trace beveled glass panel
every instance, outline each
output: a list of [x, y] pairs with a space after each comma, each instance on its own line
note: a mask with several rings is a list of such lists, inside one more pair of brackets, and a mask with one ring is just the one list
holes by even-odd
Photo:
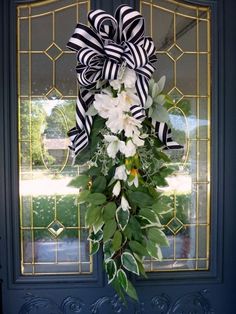
[[173, 210], [161, 218], [171, 246], [163, 249], [163, 261], [157, 261], [150, 259], [145, 260], [146, 271], [154, 271], [205, 270], [209, 269], [210, 207], [210, 107], [211, 103], [210, 86], [211, 75], [210, 70], [210, 10], [207, 6], [193, 5], [181, 1], [169, 0], [160, 0], [144, 1], [140, 0], [140, 7], [147, 24], [147, 30], [154, 40], [157, 51], [157, 70], [154, 75], [154, 79], [158, 79], [164, 74], [167, 78], [165, 90], [174, 100], [174, 105], [168, 108], [170, 119], [170, 126], [175, 140], [184, 146], [184, 154], [182, 155], [177, 152], [170, 152], [170, 156], [177, 167], [176, 173], [167, 179], [170, 186], [163, 188], [164, 195], [171, 198]]
[[78, 174], [78, 167], [72, 166], [72, 160], [69, 155], [67, 131], [74, 125], [74, 110], [76, 101], [77, 89], [75, 71], [75, 58], [73, 53], [66, 48], [66, 44], [78, 22], [84, 22], [89, 10], [90, 1], [74, 0], [51, 0], [19, 5], [17, 9], [18, 17], [18, 88], [19, 154], [20, 192], [20, 205], [21, 263], [22, 274], [27, 275], [92, 273], [92, 259], [89, 254], [90, 250], [87, 239], [88, 231], [85, 226], [84, 215], [84, 209], [77, 205], [78, 190], [67, 186], [71, 178]]

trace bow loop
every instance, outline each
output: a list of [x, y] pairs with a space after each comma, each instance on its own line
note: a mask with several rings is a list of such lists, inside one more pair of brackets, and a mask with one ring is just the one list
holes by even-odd
[[105, 11], [101, 10], [92, 10], [88, 15], [88, 19], [90, 24], [94, 29], [101, 37], [104, 40], [108, 40], [113, 39], [111, 40], [116, 40], [117, 30], [117, 20], [112, 16], [106, 13]]
[[145, 66], [148, 62], [148, 57], [147, 53], [143, 47], [135, 45], [129, 42], [127, 42], [126, 45], [125, 53], [124, 54], [124, 58], [128, 65], [131, 69], [136, 69]]
[[113, 42], [113, 43], [108, 44], [104, 46], [104, 50], [108, 58], [118, 63], [122, 61], [121, 59], [124, 52], [124, 48], [120, 45]]
[[94, 32], [91, 28], [83, 24], [78, 24], [76, 28], [74, 33], [67, 44], [67, 47], [72, 50], [76, 51], [79, 53], [82, 48], [88, 47], [92, 49], [98, 53], [98, 54], [102, 54], [104, 53], [103, 48], [103, 43], [101, 39], [98, 35], [98, 34]]
[[79, 64], [81, 64], [85, 66], [94, 65], [99, 62], [99, 61], [101, 58], [99, 53], [92, 49], [88, 47], [83, 47], [85, 48], [81, 48], [77, 56], [77, 60]]
[[139, 39], [144, 37], [144, 19], [141, 14], [137, 11], [135, 11], [130, 7], [126, 5], [122, 5], [117, 8], [117, 9], [115, 13], [115, 18], [118, 22], [119, 31], [118, 32], [118, 39], [121, 43], [122, 41], [126, 42], [128, 41], [134, 44], [136, 44]]

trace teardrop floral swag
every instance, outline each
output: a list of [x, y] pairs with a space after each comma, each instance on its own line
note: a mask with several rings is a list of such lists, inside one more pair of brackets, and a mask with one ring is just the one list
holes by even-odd
[[88, 16], [90, 27], [79, 23], [67, 46], [77, 52], [77, 76], [80, 87], [76, 109], [76, 126], [68, 132], [76, 164], [81, 165], [86, 164], [85, 171], [71, 181], [70, 185], [80, 189], [78, 199], [79, 204], [86, 209], [86, 225], [90, 231], [88, 239], [91, 244], [91, 255], [102, 249], [104, 258], [104, 265], [108, 278], [108, 283], [112, 285], [124, 303], [126, 294], [137, 300], [136, 290], [128, 278], [130, 274], [146, 276], [144, 265], [145, 256], [160, 262], [162, 258], [161, 248], [169, 244], [163, 227], [160, 221], [163, 215], [171, 210], [170, 204], [162, 196], [159, 188], [167, 185], [166, 177], [175, 170], [168, 165], [170, 158], [165, 152], [184, 148], [172, 139], [171, 130], [167, 124], [169, 118], [166, 106], [173, 103], [170, 97], [164, 94], [165, 76], [157, 82], [150, 78], [155, 70], [154, 63], [156, 62], [155, 47], [151, 38], [144, 35], [144, 20], [141, 14], [126, 5], [117, 8], [114, 17], [101, 10], [91, 11]]

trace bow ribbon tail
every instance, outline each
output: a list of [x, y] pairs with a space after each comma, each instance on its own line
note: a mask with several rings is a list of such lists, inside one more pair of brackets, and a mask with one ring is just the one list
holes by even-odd
[[155, 126], [155, 132], [160, 141], [164, 144], [164, 150], [180, 150], [184, 148], [185, 147], [181, 145], [174, 141], [173, 142], [171, 128], [168, 127], [167, 123], [161, 122], [156, 121]]
[[94, 98], [93, 94], [87, 90], [82, 90], [84, 91], [80, 92], [77, 98], [76, 109], [76, 126], [70, 130], [68, 131], [68, 135], [71, 141], [71, 145], [68, 147], [74, 152], [74, 156], [77, 156], [79, 152], [86, 148], [89, 142], [89, 136], [91, 132], [92, 124], [93, 120], [92, 117], [86, 115], [86, 112], [92, 102], [93, 102]]

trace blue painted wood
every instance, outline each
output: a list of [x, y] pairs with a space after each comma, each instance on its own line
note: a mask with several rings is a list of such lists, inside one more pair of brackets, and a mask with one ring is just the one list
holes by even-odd
[[[236, 54], [236, 23], [235, 18], [236, 2], [232, 0], [207, 1], [203, 0], [185, 2], [210, 5], [212, 9], [212, 49], [213, 53], [212, 72], [212, 149], [213, 153], [212, 176], [212, 214], [211, 239], [212, 247], [211, 272], [187, 272], [152, 274], [148, 280], [138, 280], [134, 281], [141, 299], [139, 304], [130, 302], [127, 309], [123, 307], [110, 287], [106, 287], [102, 266], [101, 256], [95, 259], [95, 273], [91, 276], [65, 276], [25, 277], [20, 275], [19, 246], [19, 235], [18, 231], [19, 219], [18, 203], [17, 150], [17, 114], [15, 36], [16, 38], [16, 22], [15, 11], [16, 4], [25, 1], [3, 0], [0, 3], [0, 35], [2, 46], [0, 53], [0, 158], [0, 258], [0, 276], [2, 291], [1, 295], [3, 300], [2, 309], [2, 314], [46, 314], [91, 313], [95, 314], [130, 313], [138, 314], [167, 313], [207, 313], [232, 314], [236, 312], [234, 292], [236, 256], [235, 249], [235, 242], [233, 234], [236, 218], [235, 210], [236, 198], [235, 188], [236, 184], [235, 174], [236, 151], [234, 141], [236, 130], [235, 98], [236, 64], [235, 58]], [[121, 1], [92, 0], [92, 8], [101, 8], [113, 13], [116, 6], [125, 2]], [[126, 3], [138, 8], [138, 1], [133, 0]]]

